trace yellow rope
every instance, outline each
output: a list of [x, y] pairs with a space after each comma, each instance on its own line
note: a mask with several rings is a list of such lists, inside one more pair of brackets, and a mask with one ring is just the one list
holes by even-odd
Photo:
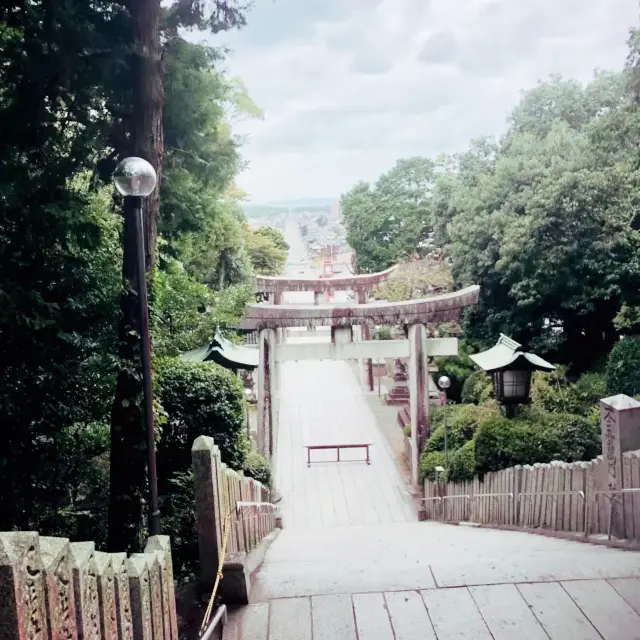
[[219, 583], [223, 576], [222, 568], [226, 554], [226, 548], [230, 529], [232, 511], [229, 511], [226, 516], [223, 531], [223, 541], [216, 578], [210, 599], [200, 629], [199, 636], [202, 636], [208, 625], [211, 617], [213, 606]]

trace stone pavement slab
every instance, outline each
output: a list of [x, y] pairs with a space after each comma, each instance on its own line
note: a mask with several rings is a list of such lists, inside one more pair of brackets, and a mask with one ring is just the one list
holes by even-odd
[[[282, 498], [279, 508], [286, 528], [330, 528], [361, 524], [375, 524], [414, 521], [415, 516], [406, 491], [406, 487], [384, 434], [379, 430], [374, 416], [348, 363], [339, 361], [287, 362], [282, 365], [278, 432], [275, 460], [275, 488]], [[341, 463], [336, 462], [336, 451], [312, 451], [312, 460], [319, 462], [308, 466], [305, 445], [347, 444], [370, 443], [371, 465], [364, 464], [365, 451], [361, 449], [340, 451]]]
[[469, 591], [483, 619], [495, 640], [517, 640], [525, 636], [529, 640], [547, 640], [547, 636], [514, 584], [503, 584], [500, 585], [470, 587]]
[[354, 616], [354, 611], [351, 596], [347, 594], [313, 596], [312, 600], [312, 614], [313, 636], [314, 640], [335, 640], [339, 638], [345, 640], [357, 640], [357, 635]]
[[416, 591], [386, 592], [385, 598], [395, 637], [395, 640], [435, 640], [436, 636], [428, 613], [421, 595]]
[[520, 584], [516, 586], [536, 618], [544, 628], [551, 640], [597, 640], [601, 638], [595, 628], [559, 583], [554, 582], [548, 583], [534, 583]]
[[[249, 606], [231, 613], [223, 636], [223, 640], [294, 640], [312, 638], [316, 640], [484, 640], [550, 639], [555, 640], [637, 640], [640, 636], [640, 618], [606, 581], [586, 580], [561, 583], [555, 582], [386, 592], [343, 594], [276, 599], [266, 603]], [[635, 598], [639, 595], [635, 584], [630, 582], [628, 586]], [[268, 616], [263, 607], [269, 607]]]

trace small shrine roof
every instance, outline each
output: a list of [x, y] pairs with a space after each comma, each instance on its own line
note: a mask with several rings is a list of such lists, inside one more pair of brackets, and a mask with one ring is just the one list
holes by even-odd
[[259, 359], [259, 351], [257, 349], [235, 344], [217, 333], [215, 339], [208, 345], [203, 346], [188, 352], [181, 354], [181, 358], [188, 361], [205, 362], [214, 362], [226, 368], [235, 370], [239, 369], [252, 370], [258, 367]]
[[483, 352], [469, 356], [479, 367], [485, 371], [490, 372], [508, 368], [516, 368], [520, 367], [530, 369], [546, 371], [551, 371], [555, 369], [555, 366], [535, 354], [527, 353], [520, 350], [521, 345], [503, 334], [501, 334], [497, 344], [493, 347]]

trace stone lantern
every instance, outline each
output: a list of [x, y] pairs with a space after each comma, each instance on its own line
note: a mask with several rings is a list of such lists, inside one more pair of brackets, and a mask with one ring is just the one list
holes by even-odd
[[489, 350], [470, 356], [476, 365], [492, 376], [496, 400], [503, 406], [511, 406], [529, 403], [532, 373], [537, 370], [549, 372], [555, 369], [553, 365], [534, 354], [526, 353], [521, 350], [521, 345], [503, 334], [501, 334], [497, 344]]

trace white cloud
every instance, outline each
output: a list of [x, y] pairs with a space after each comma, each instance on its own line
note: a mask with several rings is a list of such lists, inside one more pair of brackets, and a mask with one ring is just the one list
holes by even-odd
[[471, 138], [503, 131], [505, 119], [518, 100], [521, 92], [553, 72], [587, 81], [595, 69], [620, 69], [625, 61], [628, 29], [638, 20], [637, 0], [388, 0], [258, 0], [244, 31], [217, 36], [215, 42], [229, 44], [233, 51], [226, 64], [231, 73], [242, 77], [252, 97], [267, 113], [264, 121], [243, 123], [239, 131], [250, 136], [243, 152], [250, 165], [238, 182], [258, 202], [303, 197], [336, 197], [360, 179], [373, 180], [399, 158], [417, 154], [431, 156], [463, 149]]

